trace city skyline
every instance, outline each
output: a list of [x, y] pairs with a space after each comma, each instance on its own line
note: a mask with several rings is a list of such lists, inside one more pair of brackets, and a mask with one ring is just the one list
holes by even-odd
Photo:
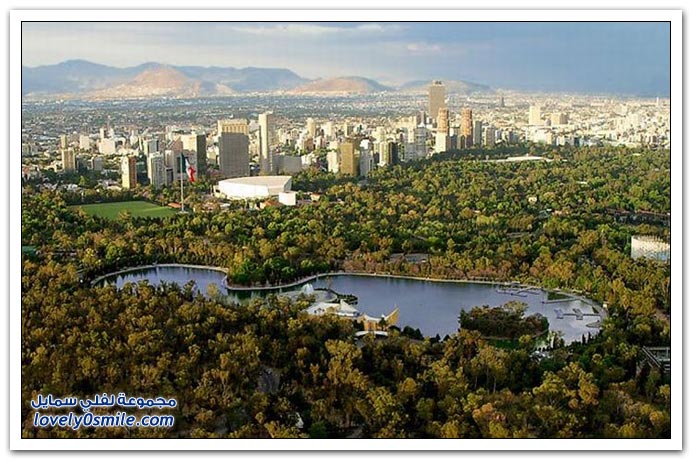
[[374, 79], [388, 85], [399, 85], [408, 81], [438, 79], [471, 81], [503, 89], [666, 96], [670, 95], [670, 27], [668, 23], [614, 22], [496, 22], [396, 23], [392, 22], [336, 23], [295, 22], [291, 23], [162, 23], [80, 23], [24, 23], [22, 31], [22, 64], [28, 66], [50, 65], [73, 59], [82, 59], [111, 66], [126, 67], [153, 61], [171, 65], [182, 65], [285, 68], [311, 79], [357, 75]]

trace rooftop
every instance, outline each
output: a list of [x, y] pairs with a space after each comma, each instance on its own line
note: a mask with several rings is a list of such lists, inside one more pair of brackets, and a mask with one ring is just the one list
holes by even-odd
[[280, 175], [275, 176], [249, 176], [222, 180], [218, 183], [238, 184], [273, 187], [283, 187], [287, 182], [291, 180], [291, 176], [287, 175]]

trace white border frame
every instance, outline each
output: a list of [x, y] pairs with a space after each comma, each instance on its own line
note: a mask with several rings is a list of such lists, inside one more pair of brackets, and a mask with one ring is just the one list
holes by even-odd
[[[66, 10], [10, 10], [9, 120], [10, 124], [9, 182], [10, 188], [9, 209], [10, 213], [9, 260], [10, 326], [10, 449], [15, 450], [283, 450], [498, 450], [681, 450], [683, 445], [682, 428], [683, 389], [682, 266], [683, 174], [682, 153], [682, 45], [682, 10], [379, 10]], [[674, 249], [671, 260], [671, 312], [672, 364], [671, 439], [515, 440], [462, 439], [458, 440], [266, 440], [242, 439], [238, 440], [176, 439], [147, 440], [129, 439], [126, 444], [115, 439], [103, 440], [85, 439], [47, 440], [21, 439], [21, 424], [12, 422], [21, 418], [21, 352], [21, 283], [21, 222], [20, 179], [21, 157], [11, 152], [20, 152], [21, 143], [21, 21], [114, 21], [281, 21], [285, 22], [330, 21], [403, 21], [666, 21], [671, 23], [671, 235], [671, 244]]]

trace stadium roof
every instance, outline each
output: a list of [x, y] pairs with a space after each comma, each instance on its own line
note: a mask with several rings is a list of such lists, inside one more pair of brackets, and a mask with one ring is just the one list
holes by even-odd
[[283, 187], [287, 182], [291, 180], [291, 176], [287, 175], [283, 175], [279, 176], [253, 176], [234, 178], [222, 180], [220, 183], [238, 184], [273, 187]]

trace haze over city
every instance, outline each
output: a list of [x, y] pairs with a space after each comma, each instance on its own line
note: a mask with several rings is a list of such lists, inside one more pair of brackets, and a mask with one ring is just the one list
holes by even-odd
[[81, 59], [116, 67], [136, 66], [151, 61], [176, 66], [266, 67], [288, 69], [307, 79], [359, 76], [373, 79], [385, 85], [398, 86], [409, 81], [439, 79], [469, 81], [504, 89], [615, 94], [668, 97], [670, 92], [670, 25], [663, 22], [638, 23], [632, 22], [494, 23], [393, 23], [387, 22], [339, 23], [217, 23], [213, 22], [167, 23], [76, 23], [62, 22], [48, 23], [26, 22], [22, 29], [22, 64], [29, 67], [54, 64], [73, 59]]

